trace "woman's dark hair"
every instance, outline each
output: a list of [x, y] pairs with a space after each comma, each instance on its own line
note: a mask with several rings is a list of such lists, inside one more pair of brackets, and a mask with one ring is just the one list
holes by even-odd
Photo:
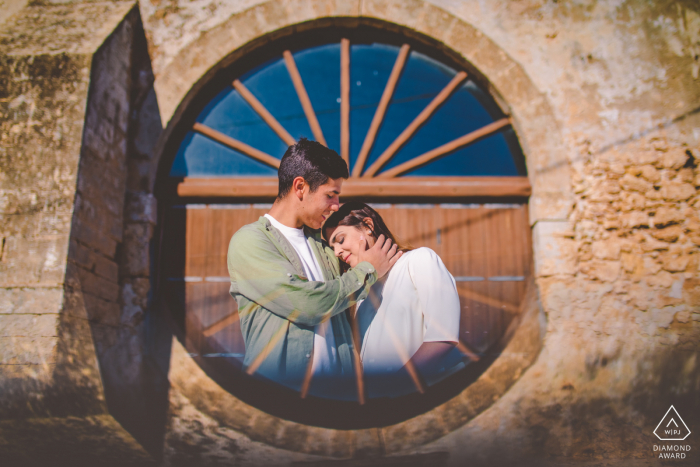
[[296, 144], [289, 146], [281, 160], [278, 172], [278, 199], [285, 197], [289, 192], [296, 177], [303, 177], [310, 188], [310, 192], [315, 192], [319, 187], [327, 182], [329, 178], [333, 179], [342, 178], [347, 179], [349, 175], [347, 163], [334, 151], [317, 142], [301, 138]]
[[[401, 243], [391, 232], [388, 228], [380, 215], [371, 207], [364, 203], [356, 201], [351, 201], [344, 204], [326, 220], [322, 228], [324, 238], [326, 234], [326, 229], [341, 226], [352, 226], [359, 229], [362, 224], [370, 229], [375, 240], [381, 235], [392, 240], [398, 246], [398, 250], [404, 252], [413, 250], [412, 246]], [[374, 227], [373, 228], [364, 220], [368, 218], [371, 219]], [[325, 241], [331, 241], [327, 237]]]

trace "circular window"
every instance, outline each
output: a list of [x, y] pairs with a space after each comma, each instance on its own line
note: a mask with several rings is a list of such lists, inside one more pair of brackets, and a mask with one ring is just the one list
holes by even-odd
[[[524, 296], [531, 260], [527, 207], [529, 191], [523, 156], [508, 115], [496, 103], [478, 74], [440, 48], [384, 31], [367, 29], [337, 30], [298, 35], [265, 45], [218, 72], [199, 92], [182, 124], [186, 130], [173, 151], [162, 198], [162, 240], [159, 253], [161, 292], [172, 315], [178, 335], [193, 359], [219, 384], [239, 398], [277, 416], [314, 425], [350, 428], [387, 425], [423, 412], [457, 394], [486, 369], [506, 343]], [[276, 170], [283, 152], [301, 136], [316, 140], [337, 151], [348, 163], [352, 177], [344, 183], [340, 200], [361, 199], [372, 204], [396, 236], [415, 247], [427, 246], [438, 254], [454, 278], [460, 299], [459, 345], [447, 356], [440, 375], [423, 387], [417, 380], [394, 392], [371, 390], [360, 379], [330, 391], [315, 387], [311, 377], [299, 392], [258, 375], [253, 365], [244, 366], [245, 344], [235, 300], [230, 296], [226, 257], [230, 237], [242, 226], [253, 222], [268, 211], [277, 192]]]

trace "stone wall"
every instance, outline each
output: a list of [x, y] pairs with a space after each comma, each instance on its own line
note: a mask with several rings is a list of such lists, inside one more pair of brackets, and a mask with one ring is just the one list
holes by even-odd
[[[150, 389], [141, 376], [145, 331], [132, 314], [123, 318], [122, 311], [132, 274], [117, 263], [126, 261], [120, 253], [128, 241], [124, 225], [142, 222], [138, 207], [125, 208], [128, 151], [135, 145], [132, 119], [139, 116], [137, 100], [144, 101], [152, 80], [139, 12], [129, 3], [55, 5], [34, 2], [5, 25], [2, 36], [2, 94], [0, 164], [2, 171], [2, 251], [0, 261], [0, 330], [0, 444], [3, 458], [18, 465], [50, 462], [63, 445], [66, 450], [65, 462], [90, 462], [98, 459], [113, 463], [149, 461], [143, 449], [132, 436], [141, 437], [141, 444], [149, 448], [148, 437], [127, 422], [152, 399], [138, 397], [140, 406], [122, 403], [125, 388], [136, 386], [140, 395]], [[141, 61], [134, 59], [136, 43], [141, 47]], [[39, 445], [30, 447], [35, 439], [45, 440]], [[126, 432], [113, 417], [133, 432]], [[96, 451], [84, 447], [103, 445]], [[123, 374], [135, 375], [124, 381]]]

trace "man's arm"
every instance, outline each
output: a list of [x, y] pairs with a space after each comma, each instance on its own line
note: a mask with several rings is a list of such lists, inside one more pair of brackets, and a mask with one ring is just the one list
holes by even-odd
[[343, 311], [365, 297], [369, 288], [377, 279], [376, 269], [368, 262], [363, 262], [350, 270], [337, 279], [325, 282], [305, 280], [299, 277], [293, 266], [273, 245], [263, 232], [250, 229], [245, 229], [236, 233], [230, 242], [228, 256], [228, 264], [232, 282], [232, 290], [273, 313], [298, 324], [311, 326], [316, 325]]

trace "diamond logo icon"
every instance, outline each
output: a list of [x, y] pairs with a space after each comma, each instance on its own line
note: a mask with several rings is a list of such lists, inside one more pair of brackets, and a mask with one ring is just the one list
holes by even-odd
[[686, 439], [691, 433], [687, 426], [672, 404], [671, 406], [657, 426], [654, 433], [659, 440], [668, 441], [681, 441]]

